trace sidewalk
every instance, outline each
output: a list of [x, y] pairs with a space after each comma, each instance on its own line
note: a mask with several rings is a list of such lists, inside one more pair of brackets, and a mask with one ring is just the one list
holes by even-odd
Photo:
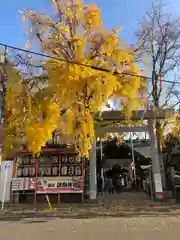
[[[126, 193], [110, 195], [106, 193], [102, 195], [104, 196], [99, 195], [96, 201], [87, 200], [84, 204], [79, 203], [71, 204], [66, 204], [62, 203], [58, 205], [56, 204], [52, 204], [52, 207], [59, 211], [63, 209], [67, 209], [71, 208], [76, 209], [96, 209], [111, 210], [115, 211], [116, 210], [120, 210], [129, 211], [135, 209], [139, 210], [142, 209], [148, 210], [155, 209], [166, 209], [171, 208], [176, 205], [171, 201], [159, 202], [155, 202], [153, 201], [143, 193], [136, 192]], [[16, 204], [10, 205], [5, 206], [6, 211], [10, 212], [13, 211], [13, 212], [20, 211], [43, 211], [43, 210], [48, 208], [48, 204], [45, 202], [46, 203], [36, 204], [37, 205], [31, 204]]]
[[180, 217], [180, 211], [179, 209], [157, 208], [141, 209], [131, 208], [117, 209], [117, 207], [116, 207], [109, 209], [102, 208], [98, 207], [89, 208], [76, 208], [72, 206], [71, 207], [69, 206], [68, 208], [54, 209], [51, 211], [48, 209], [39, 210], [35, 209], [30, 209], [15, 211], [10, 210], [12, 211], [1, 212], [0, 215], [0, 221], [19, 221], [24, 220], [31, 219], [34, 221], [40, 219], [44, 221], [46, 219], [58, 218], [63, 219], [91, 219], [100, 218], [123, 217], [127, 218], [140, 217], [161, 217], [159, 216], [168, 217], [173, 216]]
[[113, 195], [106, 195], [102, 197], [98, 197], [98, 202], [94, 203], [90, 202], [90, 201], [84, 204], [70, 204], [52, 205], [53, 209], [54, 210], [50, 211], [47, 204], [35, 205], [24, 205], [20, 204], [7, 207], [4, 212], [0, 211], [0, 220], [9, 221], [9, 220], [13, 221], [14, 218], [15, 222], [24, 218], [50, 218], [54, 217], [63, 218], [72, 218], [81, 219], [103, 217], [124, 217], [147, 216], [180, 216], [180, 205], [169, 202], [154, 202], [152, 201], [142, 194], [137, 193], [129, 193], [131, 194]]

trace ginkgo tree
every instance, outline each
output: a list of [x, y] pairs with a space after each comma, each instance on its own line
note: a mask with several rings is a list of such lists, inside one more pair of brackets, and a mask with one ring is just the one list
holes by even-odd
[[[141, 106], [145, 103], [145, 98], [139, 95], [139, 91], [142, 87], [141, 78], [132, 76], [140, 74], [140, 70], [134, 62], [135, 56], [133, 50], [125, 44], [119, 39], [118, 32], [120, 28], [109, 30], [103, 27], [100, 11], [94, 4], [84, 4], [81, 0], [63, 2], [58, 0], [52, 0], [56, 16], [50, 17], [28, 9], [23, 16], [23, 21], [29, 28], [28, 33], [29, 39], [28, 46], [38, 41], [41, 52], [51, 56], [44, 64], [44, 70], [48, 77], [48, 82], [44, 88], [39, 93], [35, 94], [31, 93], [31, 101], [29, 101], [27, 112], [29, 113], [24, 126], [24, 133], [27, 140], [29, 149], [35, 154], [39, 153], [42, 147], [51, 136], [52, 132], [57, 128], [71, 135], [80, 154], [87, 156], [94, 137], [94, 121], [93, 114], [99, 112], [112, 96], [122, 99], [121, 106], [127, 115], [130, 116], [131, 112]], [[101, 71], [90, 66], [98, 68], [108, 69], [110, 71]], [[65, 108], [65, 114], [61, 117], [60, 111]]]
[[[4, 72], [6, 77], [3, 80], [5, 84], [5, 118], [3, 136], [4, 154], [5, 152], [4, 158], [11, 157], [14, 151], [21, 147], [23, 143], [27, 143], [31, 151], [35, 154], [41, 152], [41, 148], [51, 137], [52, 133], [57, 126], [60, 120], [59, 107], [53, 100], [50, 93], [50, 89], [48, 89], [48, 97], [43, 96], [46, 94], [47, 89], [44, 87], [42, 91], [30, 89], [26, 81], [22, 77], [21, 72], [17, 69], [13, 67], [12, 63], [6, 62], [1, 70]], [[39, 138], [36, 139], [36, 142], [31, 141], [31, 135], [35, 135], [33, 134], [38, 134]], [[45, 126], [48, 125], [48, 128]]]

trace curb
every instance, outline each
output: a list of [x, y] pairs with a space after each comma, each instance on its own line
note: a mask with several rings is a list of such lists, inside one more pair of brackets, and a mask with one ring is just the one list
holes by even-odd
[[49, 219], [57, 218], [62, 219], [88, 219], [107, 218], [134, 218], [163, 217], [175, 217], [180, 218], [180, 214], [172, 212], [170, 213], [163, 213], [153, 212], [146, 214], [148, 213], [143, 212], [139, 213], [135, 212], [131, 212], [127, 213], [123, 212], [118, 212], [120, 213], [113, 213], [115, 214], [107, 213], [103, 213], [99, 214], [95, 213], [87, 214], [59, 214], [55, 213], [31, 215], [27, 215], [23, 213], [19, 214], [7, 214], [1, 215], [0, 213], [0, 221], [26, 221], [30, 221], [35, 223], [39, 221], [41, 218], [45, 223]]
[[63, 215], [62, 216], [68, 215], [66, 216], [74, 215], [78, 216], [79, 215], [99, 215], [97, 216], [106, 215], [117, 215], [121, 214], [128, 215], [134, 214], [139, 215], [139, 214], [146, 215], [158, 214], [159, 215], [180, 215], [180, 209], [166, 210], [164, 212], [164, 209], [151, 209], [151, 211], [147, 211], [147, 209], [139, 209], [135, 210], [131, 209], [106, 209], [93, 209], [90, 211], [76, 211], [76, 208], [75, 210], [61, 209], [61, 211], [54, 209], [54, 211], [50, 211], [49, 209], [40, 210], [33, 209], [29, 210], [25, 210], [7, 211], [9, 210], [0, 211], [0, 216], [7, 216], [22, 215], [22, 216], [27, 214], [28, 215], [40, 216], [43, 215], [51, 216], [55, 215], [59, 216]]

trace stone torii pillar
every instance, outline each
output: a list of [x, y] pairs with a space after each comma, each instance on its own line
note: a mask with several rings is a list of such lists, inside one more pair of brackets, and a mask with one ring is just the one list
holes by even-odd
[[162, 179], [162, 174], [160, 166], [159, 155], [158, 151], [156, 135], [154, 127], [154, 121], [153, 119], [149, 119], [148, 122], [150, 141], [150, 147], [152, 162], [152, 168], [154, 184], [154, 194], [155, 200], [161, 200], [164, 198], [163, 189], [162, 184], [163, 186]]
[[94, 138], [94, 143], [93, 141], [92, 148], [90, 153], [89, 166], [89, 197], [91, 200], [95, 200], [97, 197], [97, 179], [96, 164], [97, 160], [96, 162], [96, 138]]

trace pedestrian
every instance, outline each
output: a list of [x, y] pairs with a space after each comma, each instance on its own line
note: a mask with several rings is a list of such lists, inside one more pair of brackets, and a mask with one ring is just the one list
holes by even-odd
[[146, 182], [144, 178], [142, 181], [143, 186], [143, 190], [146, 194]]
[[102, 196], [103, 188], [103, 181], [101, 176], [99, 175], [98, 174], [97, 181], [98, 195], [101, 194]]
[[112, 179], [110, 176], [108, 180], [109, 194], [114, 194], [114, 188], [113, 184]]

